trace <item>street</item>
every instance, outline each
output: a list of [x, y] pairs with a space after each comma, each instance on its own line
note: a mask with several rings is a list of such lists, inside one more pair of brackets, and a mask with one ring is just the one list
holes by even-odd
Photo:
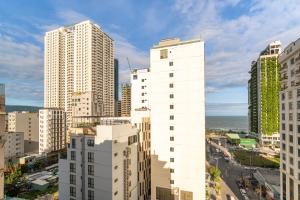
[[239, 188], [236, 182], [240, 179], [241, 175], [249, 175], [250, 171], [244, 168], [229, 161], [226, 161], [224, 156], [222, 152], [217, 152], [215, 148], [208, 143], [207, 144], [207, 151], [206, 158], [209, 163], [210, 164], [216, 166], [220, 169], [222, 173], [221, 174], [222, 178], [224, 181], [236, 196], [239, 200], [240, 200], [244, 199], [240, 192]]

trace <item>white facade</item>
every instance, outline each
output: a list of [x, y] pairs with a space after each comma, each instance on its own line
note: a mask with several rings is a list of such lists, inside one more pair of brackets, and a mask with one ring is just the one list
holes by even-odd
[[113, 40], [107, 34], [102, 31], [98, 25], [89, 21], [85, 21], [74, 25], [59, 28], [52, 31], [46, 32], [45, 37], [44, 74], [45, 72], [44, 87], [44, 107], [49, 108], [58, 108], [63, 109], [67, 112], [68, 124], [71, 124], [72, 104], [72, 96], [74, 92], [92, 92], [97, 94], [97, 100], [102, 106], [102, 116], [114, 116], [115, 103], [114, 96], [114, 71], [113, 48]]
[[120, 120], [117, 123], [112, 121], [102, 122], [107, 125], [99, 125], [95, 127], [81, 128], [72, 128], [70, 144], [67, 151], [67, 158], [59, 160], [59, 200], [71, 200], [75, 199], [80, 200], [85, 199], [94, 200], [137, 200], [137, 140], [137, 129], [133, 128], [127, 121], [123, 125]]
[[205, 118], [204, 95], [204, 42], [200, 40], [181, 41], [178, 39], [171, 39], [162, 41], [151, 49], [150, 56], [151, 84], [151, 90], [150, 94], [151, 98], [151, 158], [151, 199], [155, 200], [171, 192], [180, 200], [185, 199], [205, 199]]
[[150, 101], [149, 97], [150, 93], [150, 70], [151, 69], [148, 68], [144, 69], [135, 69], [131, 74], [131, 112], [138, 108], [150, 108]]
[[24, 153], [33, 152], [38, 152], [39, 146], [39, 120], [38, 113], [22, 112], [10, 112], [12, 113], [8, 113], [8, 132], [23, 132], [24, 134]]
[[20, 132], [6, 132], [2, 134], [0, 134], [0, 140], [1, 140], [5, 141], [4, 148], [4, 155], [5, 159], [7, 159], [19, 157], [23, 156], [24, 152], [24, 133]]
[[64, 111], [59, 109], [40, 109], [39, 112], [39, 154], [47, 153], [60, 150], [64, 148], [66, 143], [66, 115]]
[[280, 162], [281, 164], [280, 170], [281, 174], [280, 182], [281, 188], [281, 200], [300, 200], [300, 127], [300, 74], [300, 39], [288, 45], [280, 56], [279, 61], [281, 65], [281, 81], [280, 104], [280, 114], [281, 150]]

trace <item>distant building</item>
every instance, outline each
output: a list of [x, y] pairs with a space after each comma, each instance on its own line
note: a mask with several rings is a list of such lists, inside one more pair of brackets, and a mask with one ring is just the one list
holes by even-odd
[[123, 84], [122, 87], [122, 92], [121, 109], [121, 116], [123, 117], [130, 116], [131, 106], [131, 85], [129, 84]]
[[151, 200], [170, 198], [169, 199], [201, 200], [205, 198], [205, 138], [204, 73], [204, 42], [199, 39], [184, 41], [177, 39], [168, 39], [160, 41], [158, 45], [154, 45], [150, 51], [150, 68], [151, 74], [150, 85], [151, 129]]
[[5, 105], [5, 86], [4, 84], [0, 84], [0, 134], [4, 132], [5, 132], [6, 127], [5, 114], [6, 116]]
[[63, 109], [67, 114], [67, 118], [68, 126], [70, 126], [72, 118], [71, 114], [72, 112], [72, 96], [74, 92], [91, 92], [97, 95], [97, 99], [103, 109], [102, 116], [114, 116], [115, 108], [115, 81], [113, 51], [113, 39], [106, 34], [98, 25], [88, 20], [68, 26], [61, 27], [45, 33], [45, 38], [44, 78], [44, 108], [56, 108]]
[[115, 95], [114, 93], [115, 99], [115, 116], [121, 116], [119, 115], [118, 114], [118, 109], [119, 93], [119, 63], [118, 59], [114, 59], [114, 89]]
[[38, 152], [39, 150], [39, 118], [38, 113], [22, 112], [10, 112], [12, 113], [8, 113], [8, 131], [11, 132], [23, 132], [24, 134], [24, 153], [33, 152]]
[[131, 74], [131, 109], [132, 111], [138, 108], [150, 108], [150, 98], [149, 100], [150, 92], [150, 71], [149, 67], [144, 69], [135, 69]]
[[281, 43], [278, 41], [274, 41], [267, 46], [260, 54], [257, 60], [252, 62], [250, 74], [251, 78], [248, 82], [248, 88], [249, 98], [248, 102], [249, 106], [249, 131], [253, 133], [258, 133], [260, 142], [263, 144], [279, 144], [280, 139], [279, 132], [279, 102], [280, 80], [280, 65], [278, 61], [278, 57], [281, 52]]
[[55, 151], [58, 151], [64, 148], [65, 148], [66, 142], [66, 115], [64, 111], [60, 109], [48, 108], [44, 108], [46, 109], [40, 109], [39, 112], [39, 154], [47, 153]]
[[300, 200], [300, 139], [299, 135], [300, 131], [300, 115], [299, 111], [300, 107], [300, 38], [294, 42], [292, 42], [287, 46], [279, 57], [279, 62], [281, 66], [281, 72], [280, 70], [281, 79], [280, 106], [280, 112], [281, 116], [280, 123], [281, 141], [280, 139], [281, 146], [280, 165], [280, 172], [281, 200]]
[[137, 171], [139, 166], [137, 165], [138, 147], [137, 129], [132, 127], [130, 123], [126, 120], [108, 120], [101, 121], [101, 124], [93, 127], [90, 126], [81, 128], [71, 128], [71, 137], [67, 152], [67, 158], [59, 160], [59, 200], [82, 199], [87, 199], [92, 200], [105, 199], [118, 200], [116, 199], [138, 200], [138, 186]]
[[24, 155], [24, 133], [22, 132], [7, 132], [0, 134], [0, 141], [3, 140], [5, 141], [4, 150], [4, 156], [6, 160], [20, 157]]

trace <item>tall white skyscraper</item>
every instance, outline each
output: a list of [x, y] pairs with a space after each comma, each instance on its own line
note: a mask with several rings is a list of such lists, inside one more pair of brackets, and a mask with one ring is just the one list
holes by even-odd
[[74, 25], [62, 27], [45, 33], [45, 55], [44, 71], [45, 75], [44, 86], [44, 107], [49, 108], [57, 108], [64, 109], [67, 113], [67, 120], [69, 124], [71, 123], [72, 107], [72, 94], [79, 92], [91, 92], [97, 95], [97, 100], [101, 107], [101, 116], [114, 116], [115, 105], [114, 92], [114, 76], [113, 39], [103, 32], [99, 26], [89, 21], [85, 21]]
[[150, 91], [151, 119], [151, 199], [156, 200], [164, 197], [173, 196], [180, 200], [205, 199], [205, 118], [204, 95], [204, 41], [197, 39], [198, 40], [181, 41], [178, 39], [161, 40], [158, 45], [153, 46], [150, 53], [151, 87]]
[[300, 131], [300, 115], [299, 111], [300, 107], [300, 37], [299, 39], [291, 43], [287, 46], [279, 57], [279, 61], [281, 66], [281, 81], [280, 104], [280, 111], [281, 119], [280, 117], [281, 149], [280, 161], [281, 165], [280, 169], [281, 175], [281, 200], [300, 200], [300, 139], [299, 135]]

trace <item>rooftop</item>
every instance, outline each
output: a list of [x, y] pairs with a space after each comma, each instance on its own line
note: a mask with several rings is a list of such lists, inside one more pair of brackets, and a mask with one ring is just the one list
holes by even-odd
[[181, 45], [193, 43], [200, 42], [204, 40], [198, 39], [194, 39], [183, 41], [182, 41], [178, 38], [170, 38], [168, 39], [164, 39], [159, 42], [159, 44], [155, 45], [154, 45], [152, 49], [160, 48], [165, 47]]

